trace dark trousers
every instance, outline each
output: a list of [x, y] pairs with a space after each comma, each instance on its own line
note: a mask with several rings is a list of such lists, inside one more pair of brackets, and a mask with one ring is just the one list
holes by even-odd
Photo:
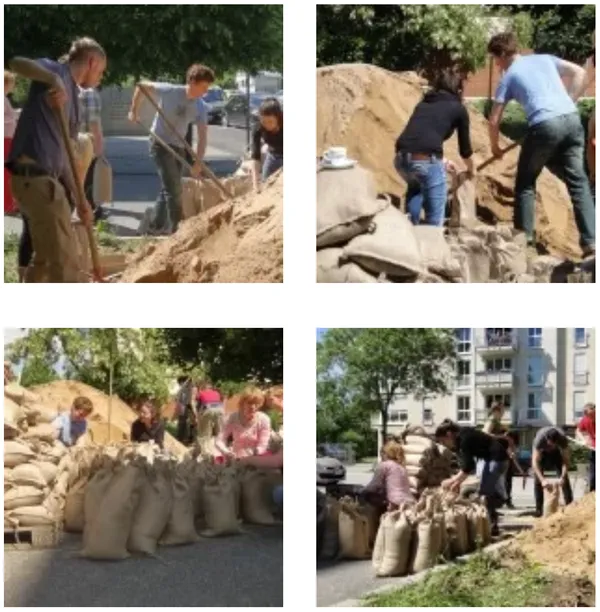
[[513, 478], [516, 472], [515, 466], [512, 461], [510, 461], [508, 467], [506, 474], [505, 488], [506, 494], [506, 504], [512, 504], [512, 494]]
[[[542, 472], [547, 471], [556, 470], [557, 475], [560, 476], [563, 466], [563, 461], [562, 456], [558, 450], [541, 452], [541, 468]], [[536, 475], [534, 486], [534, 490], [536, 509], [537, 514], [542, 514], [543, 510], [544, 494], [544, 490], [540, 481]], [[562, 488], [563, 497], [566, 505], [573, 503], [573, 494], [570, 481], [567, 473]]]
[[195, 434], [195, 423], [194, 412], [191, 405], [187, 405], [183, 414], [178, 415], [177, 438], [182, 443], [186, 444], [192, 440]]
[[595, 450], [590, 452], [589, 476], [589, 488], [590, 492], [595, 490]]
[[27, 268], [31, 263], [33, 255], [33, 249], [31, 236], [27, 220], [23, 215], [22, 219], [23, 223], [22, 230], [19, 242], [18, 255], [18, 268]]

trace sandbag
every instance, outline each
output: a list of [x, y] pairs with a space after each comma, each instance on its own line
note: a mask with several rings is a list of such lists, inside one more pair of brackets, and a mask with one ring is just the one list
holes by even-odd
[[4, 444], [4, 463], [5, 467], [13, 468], [20, 464], [28, 462], [35, 457], [35, 453], [26, 445], [14, 440], [7, 440]]
[[550, 516], [558, 511], [559, 507], [560, 496], [560, 492], [559, 483], [552, 483], [550, 486], [550, 490], [545, 490], [544, 495], [543, 516], [545, 517]]
[[187, 479], [188, 477], [188, 483], [195, 519], [199, 519], [203, 520], [204, 515], [203, 500], [203, 489], [205, 483], [203, 473], [201, 470], [201, 464], [197, 463], [188, 471]]
[[205, 485], [203, 493], [203, 503], [205, 515], [205, 521], [207, 529], [201, 532], [201, 536], [208, 537], [241, 533], [237, 512], [237, 493], [233, 482], [227, 478], [221, 478], [220, 481], [209, 482]]
[[421, 253], [423, 267], [433, 274], [438, 274], [445, 278], [452, 279], [457, 278], [461, 276], [461, 270], [460, 263], [454, 258], [449, 245], [446, 240], [443, 227], [425, 225], [414, 226], [415, 235], [419, 244], [419, 248]]
[[4, 422], [4, 440], [11, 440], [15, 439], [19, 437], [21, 433], [20, 429], [15, 425]]
[[12, 487], [12, 469], [10, 468], [6, 468], [5, 466], [4, 471], [4, 480], [5, 490]]
[[166, 525], [164, 532], [160, 538], [159, 544], [164, 546], [188, 544], [198, 541], [199, 538], [196, 532], [194, 522], [194, 511], [192, 497], [190, 491], [189, 484], [184, 469], [180, 467], [173, 473], [171, 481], [172, 491], [172, 503], [171, 512]]
[[42, 505], [37, 505], [35, 506], [25, 506], [15, 509], [10, 512], [10, 517], [17, 522], [19, 527], [30, 527], [51, 525], [56, 523], [56, 519], [49, 510]]
[[151, 469], [147, 469], [143, 475], [144, 482], [141, 486], [139, 503], [135, 515], [126, 548], [131, 552], [145, 553], [151, 555], [156, 553], [157, 545], [169, 522], [173, 509], [173, 487], [170, 481], [168, 467], [160, 464]]
[[339, 550], [339, 521], [340, 505], [337, 499], [327, 496], [325, 510], [325, 522], [321, 547], [321, 557], [325, 559], [334, 559], [338, 556]]
[[93, 196], [93, 201], [99, 205], [113, 202], [113, 179], [112, 168], [106, 157], [102, 156], [96, 158], [93, 169], [93, 178], [92, 182]]
[[384, 530], [384, 549], [382, 558], [380, 563], [376, 568], [376, 575], [381, 577], [388, 576], [402, 576], [407, 574], [410, 555], [413, 528], [404, 512], [399, 510], [385, 515], [381, 522], [380, 531]]
[[404, 448], [405, 452], [417, 452], [411, 448], [418, 448], [420, 452], [428, 450], [432, 451], [435, 447], [435, 443], [430, 439], [426, 437], [412, 434], [407, 434], [404, 439]]
[[360, 283], [364, 282], [373, 283], [378, 282], [378, 279], [372, 274], [364, 270], [357, 264], [341, 259], [344, 251], [340, 248], [327, 248], [317, 252], [317, 283]]
[[33, 439], [38, 439], [49, 443], [53, 443], [56, 439], [57, 433], [54, 427], [50, 423], [45, 423], [29, 427], [28, 431], [22, 434], [22, 438], [26, 440]]
[[31, 463], [39, 468], [45, 480], [46, 484], [50, 484], [54, 482], [59, 471], [59, 467], [51, 462], [45, 461], [32, 461]]
[[480, 548], [485, 545], [485, 528], [482, 517], [477, 507], [470, 507], [466, 514], [468, 523], [468, 527], [470, 546], [472, 550]]
[[482, 528], [483, 542], [484, 546], [487, 546], [492, 541], [491, 528], [491, 522], [486, 508], [483, 504], [478, 507], [478, 511], [480, 515]]
[[453, 257], [458, 258], [462, 253], [463, 263], [463, 278], [464, 282], [473, 283], [485, 283], [489, 282], [491, 273], [491, 254], [487, 243], [479, 237], [465, 232], [458, 237], [459, 242], [451, 246]]
[[38, 403], [39, 401], [39, 396], [18, 384], [14, 382], [4, 386], [4, 396], [10, 399], [20, 405]]
[[426, 519], [419, 522], [415, 531], [416, 536], [415, 555], [411, 567], [412, 573], [417, 573], [435, 566], [441, 551], [441, 527], [439, 522], [434, 519]]
[[419, 244], [414, 232], [414, 227], [406, 216], [394, 207], [390, 206], [374, 217], [375, 229], [374, 233], [361, 235], [352, 239], [344, 249], [343, 256], [357, 263], [362, 267], [378, 276], [382, 273], [392, 277], [405, 278], [413, 278], [423, 271]]
[[463, 173], [457, 177], [453, 184], [453, 190], [451, 200], [451, 205], [450, 224], [453, 226], [470, 227], [477, 222], [476, 211], [476, 190], [474, 181], [467, 179]]
[[242, 516], [244, 521], [248, 523], [262, 525], [273, 525], [275, 521], [269, 505], [265, 504], [265, 491], [269, 486], [265, 474], [258, 471], [248, 471], [243, 477], [241, 485], [242, 489]]
[[40, 504], [44, 501], [45, 494], [44, 490], [37, 487], [29, 486], [16, 486], [5, 492], [4, 499], [4, 511], [27, 506], [35, 506]]
[[355, 236], [369, 230], [373, 216], [389, 205], [387, 201], [377, 199], [377, 193], [375, 183], [371, 172], [360, 167], [356, 167], [349, 169], [317, 172], [317, 249], [338, 244], [343, 244]]
[[55, 407], [42, 403], [36, 403], [26, 407], [27, 412], [32, 414], [36, 413], [36, 424], [51, 423], [55, 420], [58, 415], [58, 411]]
[[84, 531], [85, 523], [85, 506], [86, 490], [88, 483], [87, 478], [82, 478], [69, 490], [65, 498], [64, 519], [64, 529], [68, 532], [80, 533]]
[[408, 478], [411, 489], [417, 490], [420, 488], [421, 484], [418, 478], [411, 476], [408, 477]]
[[503, 282], [511, 282], [528, 271], [527, 258], [527, 246], [525, 234], [521, 233], [514, 236], [510, 242], [506, 241], [498, 234], [490, 235], [489, 244], [491, 255], [491, 266], [490, 275], [491, 279]]
[[341, 503], [339, 518], [339, 535], [340, 557], [350, 559], [368, 559], [371, 555], [369, 544], [369, 529], [367, 517], [357, 511]]
[[43, 489], [48, 485], [45, 478], [39, 467], [31, 463], [23, 463], [13, 468], [11, 475], [11, 479], [14, 484], [17, 485], [33, 486], [39, 489]]
[[10, 425], [15, 428], [26, 419], [26, 414], [24, 409], [15, 401], [10, 398], [5, 396], [4, 401], [4, 421], [5, 425]]
[[[107, 494], [113, 478], [113, 469], [111, 465], [100, 469], [92, 476], [84, 487], [84, 531], [83, 533], [85, 547], [86, 543], [86, 537], [91, 532], [91, 526], [100, 512], [101, 505]], [[85, 529], [88, 524], [90, 529]]]
[[[83, 557], [112, 560], [126, 559], [129, 555], [126, 546], [139, 500], [140, 486], [143, 482], [140, 476], [140, 468], [131, 463], [114, 472], [99, 510], [91, 523], [86, 520], [84, 531], [84, 548], [81, 553]], [[92, 485], [91, 481], [88, 486]]]
[[424, 477], [426, 473], [423, 467], [421, 466], [410, 465], [406, 465], [405, 468], [409, 476], [412, 476], [419, 479]]

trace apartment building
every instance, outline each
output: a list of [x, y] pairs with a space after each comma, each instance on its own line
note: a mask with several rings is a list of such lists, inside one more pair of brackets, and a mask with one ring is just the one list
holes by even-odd
[[[479, 426], [483, 424], [493, 403], [500, 401], [507, 407], [504, 418], [507, 427], [520, 430], [522, 444], [528, 444], [540, 427], [551, 424], [571, 429], [581, 417], [584, 404], [595, 400], [595, 334], [593, 329], [579, 328], [460, 328], [456, 330], [457, 363], [456, 371], [450, 374], [450, 393], [445, 396], [432, 396], [421, 399], [399, 394], [389, 410], [388, 433], [400, 432], [406, 424], [422, 426], [431, 433], [443, 419], [449, 418], [463, 425]], [[378, 433], [378, 440], [381, 445], [381, 416], [373, 417], [372, 426]]]

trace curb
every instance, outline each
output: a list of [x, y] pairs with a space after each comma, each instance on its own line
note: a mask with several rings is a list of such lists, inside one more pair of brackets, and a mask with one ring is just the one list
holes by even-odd
[[[356, 598], [344, 600], [326, 607], [362, 607], [362, 600], [370, 596], [379, 595], [420, 582], [433, 572], [442, 571], [457, 562], [464, 562], [479, 553], [473, 552], [456, 558], [451, 563], [438, 565], [432, 568], [423, 571], [419, 573], [398, 578], [401, 584], [389, 584], [370, 591], [362, 595], [360, 599]], [[491, 553], [501, 549], [513, 542], [514, 537], [512, 536], [505, 540], [491, 544], [482, 551], [480, 551], [486, 554]]]

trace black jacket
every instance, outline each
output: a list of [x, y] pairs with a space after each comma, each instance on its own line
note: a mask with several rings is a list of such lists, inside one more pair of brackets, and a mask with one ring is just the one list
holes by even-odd
[[481, 459], [488, 461], [507, 461], [509, 458], [507, 450], [508, 448], [508, 442], [504, 440], [500, 440], [489, 435], [473, 427], [462, 427], [457, 438], [457, 446], [456, 451], [459, 456], [460, 467], [462, 471], [469, 473], [474, 471], [476, 467], [476, 460]]
[[155, 423], [149, 428], [138, 418], [131, 426], [131, 442], [148, 442], [152, 440], [161, 448], [163, 448], [165, 431], [164, 423], [160, 420]]

